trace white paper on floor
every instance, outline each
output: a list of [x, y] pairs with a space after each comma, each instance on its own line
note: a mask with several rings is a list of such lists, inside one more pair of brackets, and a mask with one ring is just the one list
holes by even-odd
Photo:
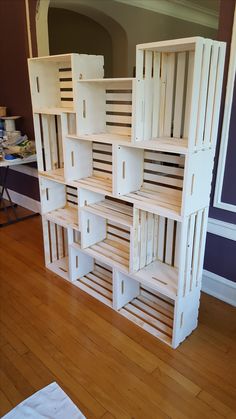
[[67, 395], [60, 387], [55, 381], [22, 402], [1, 419], [67, 419], [86, 419], [84, 415], [80, 411]]

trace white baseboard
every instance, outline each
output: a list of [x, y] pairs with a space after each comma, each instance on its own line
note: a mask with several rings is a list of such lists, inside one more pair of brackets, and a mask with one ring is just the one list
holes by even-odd
[[[9, 190], [10, 195], [13, 202], [21, 206], [34, 212], [38, 212], [41, 213], [41, 206], [39, 201], [35, 200], [24, 195], [23, 195], [11, 190]], [[8, 199], [6, 193], [4, 193], [4, 198], [7, 199]]]
[[215, 297], [231, 305], [236, 307], [236, 283], [218, 275], [209, 271], [205, 270], [203, 270], [202, 285], [202, 291]]

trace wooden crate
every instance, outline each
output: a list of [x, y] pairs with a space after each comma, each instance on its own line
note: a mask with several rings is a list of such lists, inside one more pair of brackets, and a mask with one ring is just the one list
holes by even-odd
[[44, 245], [45, 261], [46, 267], [58, 275], [62, 277], [68, 281], [70, 277], [69, 272], [68, 247], [68, 232], [66, 228], [56, 223], [48, 220], [44, 215], [42, 219], [43, 223]]
[[176, 40], [137, 45], [136, 64], [137, 71], [136, 104], [136, 130], [135, 141], [143, 141], [154, 139], [162, 146], [169, 147], [171, 151], [173, 146], [180, 145], [192, 151], [215, 146], [216, 141], [223, 74], [225, 51], [225, 43], [197, 37]]
[[103, 77], [104, 73], [103, 67], [104, 61], [102, 56], [94, 56], [74, 54], [66, 54], [61, 55], [33, 58], [28, 60], [31, 94], [33, 111], [47, 113], [52, 109], [73, 111], [74, 109], [76, 89], [76, 81], [79, 79], [94, 77]]
[[34, 116], [35, 139], [37, 151], [38, 169], [41, 172], [47, 171], [47, 177], [51, 177], [56, 180], [63, 178], [64, 157], [63, 142], [63, 137], [65, 133], [75, 134], [76, 128], [76, 122], [75, 113], [60, 113], [56, 114], [54, 113], [47, 114], [35, 113]]
[[41, 211], [45, 218], [55, 223], [64, 227], [71, 227], [79, 231], [78, 199], [78, 194], [77, 189], [48, 179], [43, 177], [38, 178], [40, 182], [41, 204]]
[[78, 82], [78, 102], [77, 115], [78, 133], [79, 139], [89, 135], [90, 140], [96, 139], [102, 142], [107, 139], [112, 140], [117, 139], [130, 142], [134, 135], [134, 127], [135, 127], [133, 106], [135, 101], [135, 86], [134, 79], [97, 79], [93, 80], [84, 80]]
[[98, 260], [91, 257], [80, 250], [78, 245], [71, 244], [69, 250], [69, 261], [71, 276], [70, 278], [74, 285], [78, 287], [98, 300], [112, 308], [113, 301], [112, 276], [112, 268]]
[[130, 204], [89, 191], [85, 191], [80, 190], [80, 216], [81, 238], [81, 247], [87, 251], [92, 256], [109, 265], [112, 264], [125, 272], [132, 271], [132, 258], [130, 248], [131, 237], [133, 233], [133, 208]]
[[65, 138], [65, 180], [70, 181], [79, 180], [79, 185], [86, 188], [86, 187], [92, 190], [108, 194], [112, 194], [113, 155], [113, 148], [111, 144], [106, 144], [97, 142], [93, 142], [69, 138]]
[[182, 222], [141, 210], [134, 209], [133, 223], [134, 229], [133, 241], [132, 245], [133, 269], [132, 277], [139, 280], [139, 282], [153, 289], [158, 291], [174, 300], [180, 297], [186, 297], [200, 287], [201, 281], [202, 270], [207, 223], [208, 209], [204, 208], [184, 218]]
[[[114, 152], [116, 164], [116, 168], [114, 176], [114, 191], [117, 191], [117, 195], [127, 194], [123, 198], [133, 203], [139, 208], [143, 209], [178, 220], [179, 220], [197, 210], [203, 208], [209, 204], [210, 188], [212, 175], [214, 154], [212, 149], [207, 149], [190, 154], [185, 155], [181, 154], [144, 149], [133, 149], [123, 146], [118, 146], [116, 155]], [[127, 177], [123, 177], [123, 167], [128, 167], [129, 173]], [[133, 160], [131, 165], [130, 154]], [[133, 171], [136, 176], [131, 176]]]
[[114, 307], [122, 315], [143, 329], [171, 346], [172, 345], [174, 318], [174, 310], [175, 302], [169, 298], [141, 284], [137, 281], [129, 277], [123, 273], [116, 270], [114, 272]]

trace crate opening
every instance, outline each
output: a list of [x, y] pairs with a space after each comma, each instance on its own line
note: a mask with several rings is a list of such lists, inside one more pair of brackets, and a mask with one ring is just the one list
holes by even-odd
[[110, 307], [112, 307], [113, 303], [113, 296], [112, 273], [112, 268], [102, 262], [95, 259], [85, 254], [78, 249], [72, 246], [70, 249], [70, 262], [71, 272], [73, 272], [71, 279], [75, 285], [93, 297], [104, 303]]
[[51, 108], [67, 109], [72, 110], [74, 105], [73, 98], [72, 67], [72, 57], [70, 53], [65, 55], [39, 58], [29, 60], [29, 69], [31, 89], [33, 109], [34, 111], [50, 109]]
[[70, 227], [79, 230], [78, 198], [78, 192], [77, 188], [66, 185], [41, 177], [40, 179], [42, 212], [47, 219], [60, 225], [66, 227]]
[[[98, 142], [92, 142], [92, 147], [90, 153], [91, 165], [90, 176], [80, 178], [80, 184], [85, 187], [87, 187], [92, 190], [107, 194], [112, 194], [112, 182], [113, 166], [112, 145]], [[83, 142], [87, 143], [86, 141]]]
[[64, 177], [64, 155], [63, 151], [62, 128], [62, 124], [66, 125], [67, 132], [72, 134], [75, 133], [76, 129], [75, 125], [76, 121], [74, 112], [61, 115], [51, 114], [48, 115], [44, 114], [38, 114], [34, 115], [35, 121], [38, 131], [36, 132], [38, 145], [37, 150], [39, 165], [39, 171], [46, 176], [56, 180], [58, 179], [62, 181]]
[[45, 256], [47, 259], [46, 265], [48, 269], [52, 270], [52, 271], [65, 279], [69, 279], [69, 273], [68, 250], [68, 244], [67, 229], [49, 220], [45, 220], [45, 239], [44, 237], [45, 243]]
[[114, 304], [121, 314], [148, 332], [152, 334], [170, 345], [172, 344], [174, 313], [174, 301], [158, 292], [151, 289], [151, 288], [144, 286], [137, 281], [120, 272], [116, 272], [114, 279]]
[[128, 272], [130, 268], [130, 233], [131, 227], [109, 219], [107, 213], [103, 213], [101, 216], [89, 211], [87, 211], [85, 206], [81, 211], [80, 217], [81, 229], [81, 246], [86, 249], [89, 254], [109, 265], [112, 264], [123, 271]]
[[141, 200], [143, 204], [150, 206], [150, 210], [157, 211], [168, 209], [171, 216], [175, 218], [180, 216], [181, 212], [183, 183], [185, 162], [185, 157], [182, 155], [174, 153], [168, 153], [150, 150], [144, 150], [143, 176], [141, 189], [139, 190], [128, 194], [127, 197], [131, 199], [138, 206]]
[[134, 87], [134, 79], [99, 79], [95, 80], [85, 80], [78, 83], [80, 95], [79, 100], [78, 125], [78, 134], [81, 139], [85, 135], [89, 135], [91, 139], [95, 139], [98, 141], [118, 139], [124, 141], [131, 141], [132, 133], [134, 128], [133, 115]]

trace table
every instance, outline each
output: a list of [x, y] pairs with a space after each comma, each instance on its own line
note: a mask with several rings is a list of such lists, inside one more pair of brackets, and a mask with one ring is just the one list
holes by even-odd
[[[35, 154], [24, 159], [18, 160], [6, 160], [0, 161], [0, 169], [5, 168], [6, 170], [2, 177], [1, 181], [0, 204], [0, 211], [5, 211], [7, 218], [7, 222], [0, 223], [0, 227], [2, 227], [22, 221], [26, 219], [34, 217], [39, 215], [39, 213], [33, 213], [23, 216], [18, 216], [16, 208], [17, 208], [17, 204], [13, 203], [7, 186], [7, 179], [10, 166], [25, 164], [35, 162], [38, 160]], [[3, 198], [4, 192], [5, 192], [10, 203], [9, 205], [6, 205]], [[9, 214], [9, 209], [11, 209], [13, 213], [13, 219]]]

